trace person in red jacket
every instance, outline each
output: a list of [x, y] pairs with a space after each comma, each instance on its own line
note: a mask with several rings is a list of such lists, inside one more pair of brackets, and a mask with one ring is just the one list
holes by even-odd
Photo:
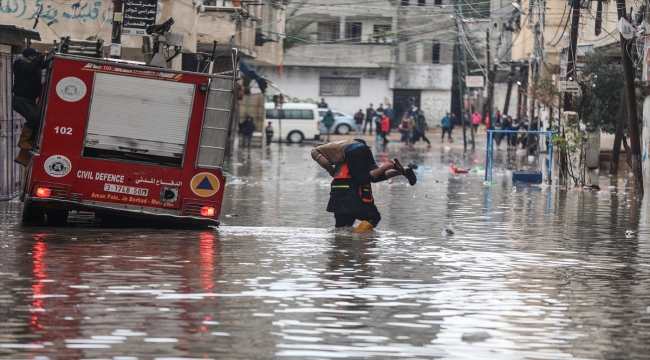
[[381, 125], [381, 135], [384, 141], [383, 145], [385, 146], [390, 142], [387, 140], [387, 136], [390, 130], [390, 119], [385, 115], [382, 116]]

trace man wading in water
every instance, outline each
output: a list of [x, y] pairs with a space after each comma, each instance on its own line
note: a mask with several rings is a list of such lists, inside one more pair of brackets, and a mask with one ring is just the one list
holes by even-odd
[[357, 219], [363, 221], [353, 232], [358, 233], [373, 229], [381, 219], [372, 194], [371, 183], [381, 182], [396, 176], [402, 175], [407, 178], [411, 187], [418, 181], [411, 167], [404, 169], [397, 158], [380, 167], [375, 163], [374, 156], [364, 140], [356, 139], [352, 140], [342, 140], [321, 145], [312, 150], [312, 158], [334, 178], [331, 185], [330, 199], [327, 206], [327, 211], [334, 213], [336, 228], [351, 227]]

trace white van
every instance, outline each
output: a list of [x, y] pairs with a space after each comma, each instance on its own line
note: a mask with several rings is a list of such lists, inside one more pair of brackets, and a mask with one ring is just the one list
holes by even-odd
[[[319, 115], [317, 106], [315, 104], [295, 103], [287, 103], [282, 105], [282, 115], [279, 109], [275, 109], [274, 103], [265, 103], [265, 116], [264, 129], [271, 122], [274, 132], [274, 136], [273, 141], [278, 141], [280, 136], [284, 142], [299, 143], [306, 139], [313, 139], [318, 140], [320, 136], [319, 125]], [[280, 127], [280, 116], [281, 114], [281, 130]]]

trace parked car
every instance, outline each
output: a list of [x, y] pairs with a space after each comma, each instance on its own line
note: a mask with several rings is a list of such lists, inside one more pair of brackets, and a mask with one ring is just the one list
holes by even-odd
[[355, 127], [355, 122], [353, 116], [343, 112], [335, 109], [331, 109], [319, 108], [320, 131], [322, 135], [326, 132], [326, 128], [322, 123], [323, 118], [327, 111], [332, 111], [335, 119], [335, 123], [332, 127], [334, 133], [338, 134], [345, 135], [349, 134]]

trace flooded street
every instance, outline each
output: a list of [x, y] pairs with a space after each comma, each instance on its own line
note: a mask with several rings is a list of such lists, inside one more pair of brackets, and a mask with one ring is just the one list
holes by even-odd
[[[446, 148], [436, 143], [432, 149], [408, 149], [392, 143], [387, 152], [372, 148], [379, 163], [394, 157], [419, 164], [417, 185], [411, 188], [404, 177], [372, 186], [382, 220], [375, 231], [360, 235], [334, 231], [334, 215], [325, 211], [330, 189], [328, 175], [310, 158], [311, 145], [274, 147], [268, 152], [239, 152], [228, 164], [234, 177], [226, 187], [221, 227], [215, 231], [79, 228], [25, 228], [20, 226], [20, 202], [0, 202], [0, 359], [325, 359], [329, 358], [488, 359], [650, 359], [650, 234], [648, 201], [635, 200], [630, 184], [602, 175], [597, 179], [604, 192], [586, 192], [555, 186], [513, 186], [505, 167], [507, 151], [499, 151], [495, 158], [495, 186], [484, 186], [482, 173], [450, 174], [449, 163], [466, 168], [484, 166], [485, 146], [478, 143], [476, 153], [464, 156], [461, 147]], [[453, 222], [456, 232], [452, 235], [441, 234], [446, 225]], [[638, 231], [637, 237], [626, 237], [626, 230]]]

